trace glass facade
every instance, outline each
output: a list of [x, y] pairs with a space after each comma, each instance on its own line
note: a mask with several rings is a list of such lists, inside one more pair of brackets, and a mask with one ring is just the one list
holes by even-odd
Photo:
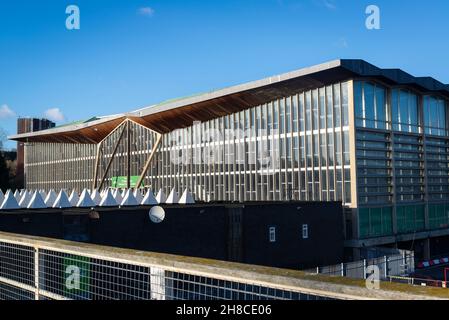
[[[349, 123], [349, 111], [348, 82], [342, 82], [289, 96], [233, 114], [201, 123], [163, 135], [161, 144], [145, 179], [145, 185], [156, 191], [163, 189], [167, 194], [173, 188], [180, 192], [187, 188], [201, 201], [278, 201], [293, 200], [316, 201], [340, 201], [351, 204], [350, 180]], [[26, 174], [27, 188], [34, 189], [47, 188], [91, 188], [96, 146], [85, 145], [86, 155], [80, 163], [76, 157], [55, 152], [59, 148], [70, 149], [71, 154], [77, 154], [75, 144], [27, 144]], [[132, 124], [131, 175], [139, 175], [155, 140], [153, 132], [137, 124]], [[120, 146], [104, 186], [110, 186], [112, 177], [126, 175], [126, 139]], [[98, 176], [102, 176], [120, 133], [118, 129], [105, 143]], [[83, 167], [88, 162], [91, 170], [81, 179], [72, 179], [73, 166]]]
[[415, 206], [397, 206], [396, 210], [397, 220], [397, 233], [407, 233], [421, 231], [425, 230], [425, 205], [417, 205]]
[[354, 101], [356, 108], [356, 124], [361, 127], [380, 129], [387, 129], [387, 110], [386, 89], [380, 85], [370, 82], [355, 81], [354, 84]]
[[425, 133], [429, 135], [443, 136], [447, 136], [447, 120], [446, 116], [447, 112], [447, 105], [445, 101], [436, 97], [430, 96], [425, 96], [424, 98], [423, 109]]
[[406, 132], [419, 133], [418, 96], [410, 91], [402, 89], [393, 89], [391, 95], [392, 93], [392, 99], [391, 103], [392, 109], [392, 123], [394, 131]]
[[[179, 193], [188, 188], [198, 200], [211, 201], [342, 201], [346, 207], [356, 211], [350, 228], [358, 238], [378, 237], [441, 228], [449, 225], [449, 137], [447, 129], [447, 101], [440, 97], [421, 93], [407, 87], [391, 88], [374, 81], [356, 80], [332, 84], [283, 97], [261, 105], [165, 134], [145, 178], [145, 186], [168, 193], [174, 187]], [[97, 149], [95, 145], [28, 143], [26, 147], [26, 181], [28, 189], [53, 188], [79, 189], [91, 187]], [[130, 137], [131, 153], [130, 175], [139, 175], [156, 139], [155, 132], [133, 123]], [[127, 137], [120, 145], [110, 171], [105, 180], [105, 186], [110, 186], [113, 177], [127, 175]], [[98, 173], [98, 180], [102, 177], [120, 133], [118, 129], [104, 141]]]
[[392, 234], [392, 207], [384, 207], [382, 208], [367, 208], [359, 209], [360, 233], [360, 238], [376, 237], [388, 235]]
[[[356, 121], [356, 154], [359, 238], [364, 238], [414, 232], [442, 228], [448, 225], [448, 211], [445, 204], [449, 201], [449, 139], [446, 128], [447, 120], [446, 101], [436, 96], [422, 95], [406, 88], [389, 88], [371, 82], [354, 81], [354, 109]], [[428, 215], [428, 225], [426, 226], [426, 210]], [[397, 225], [394, 231], [392, 225]]]

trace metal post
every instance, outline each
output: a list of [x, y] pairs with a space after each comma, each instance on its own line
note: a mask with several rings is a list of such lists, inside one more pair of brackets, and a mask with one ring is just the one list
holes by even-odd
[[167, 291], [166, 285], [165, 270], [160, 268], [155, 267], [151, 267], [150, 270], [150, 296], [151, 300], [166, 300], [167, 296], [173, 296], [169, 292], [165, 292]]
[[366, 278], [367, 269], [366, 271], [367, 268], [366, 263], [366, 259], [364, 259], [363, 262], [363, 277], [366, 281], [367, 276]]
[[36, 246], [35, 248], [34, 255], [34, 264], [35, 278], [34, 283], [35, 281], [35, 300], [39, 300], [39, 288], [40, 290], [39, 281], [39, 250]]
[[341, 263], [341, 276], [344, 277], [345, 275], [344, 263]]
[[386, 256], [384, 256], [384, 274], [386, 280], [388, 277], [388, 257]]

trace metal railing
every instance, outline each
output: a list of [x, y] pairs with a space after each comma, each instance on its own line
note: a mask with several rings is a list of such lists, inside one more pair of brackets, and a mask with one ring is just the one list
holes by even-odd
[[398, 254], [393, 255], [361, 260], [353, 262], [343, 263], [330, 266], [318, 267], [314, 269], [305, 270], [305, 272], [311, 273], [322, 274], [332, 276], [338, 276], [356, 279], [366, 279], [368, 274], [367, 269], [370, 266], [378, 266], [380, 279], [389, 281], [391, 276], [405, 276], [414, 272], [414, 253], [411, 251], [405, 251], [401, 250]]
[[443, 288], [447, 288], [447, 282], [445, 281], [429, 278], [428, 279], [422, 278], [406, 277], [396, 276], [389, 276], [388, 279], [391, 282], [402, 283], [410, 285], [418, 286], [433, 287]]
[[410, 299], [447, 297], [439, 292], [431, 297], [421, 291], [414, 293], [407, 291], [369, 290], [363, 286], [363, 282], [357, 283], [343, 284], [333, 278], [306, 274], [302, 272], [219, 261], [146, 252], [58, 240], [10, 234], [0, 232], [0, 300], [69, 300], [73, 299], [82, 300], [243, 300], [269, 300], [276, 299], [291, 300], [352, 299]]
[[[284, 299], [301, 299], [310, 300], [336, 298], [337, 294], [316, 293], [310, 290], [291, 287], [274, 283], [267, 283], [252, 279], [241, 279], [235, 276], [226, 276], [222, 269], [208, 264], [207, 260], [150, 253], [55, 240], [13, 235], [0, 233], [0, 299], [7, 300], [15, 299], [26, 300], [34, 299], [39, 300], [65, 300], [69, 299], [86, 300], [149, 300], [201, 300], [218, 299], [249, 300]], [[206, 267], [207, 273], [200, 270]], [[195, 261], [192, 265], [189, 261]]]

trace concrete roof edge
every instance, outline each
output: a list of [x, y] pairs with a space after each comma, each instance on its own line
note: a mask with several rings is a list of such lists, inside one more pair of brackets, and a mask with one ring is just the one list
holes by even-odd
[[400, 69], [382, 69], [361, 59], [337, 59], [320, 64], [295, 70], [290, 72], [272, 76], [259, 80], [248, 82], [198, 95], [149, 106], [125, 113], [117, 115], [103, 117], [98, 120], [80, 124], [72, 125], [24, 134], [11, 135], [7, 138], [13, 140], [75, 131], [123, 117], [142, 117], [198, 103], [204, 102], [223, 97], [272, 85], [297, 78], [315, 74], [337, 68], [341, 68], [361, 77], [380, 77], [399, 84], [417, 85], [428, 91], [440, 92], [446, 94], [449, 98], [449, 84], [444, 84], [431, 77], [416, 77], [407, 73]]
[[285, 81], [299, 77], [304, 76], [339, 67], [341, 66], [341, 60], [334, 60], [328, 62], [316, 65], [277, 75], [271, 76], [266, 78], [245, 83], [213, 91], [196, 96], [178, 100], [159, 106], [159, 105], [144, 107], [132, 112], [130, 112], [136, 116], [144, 116], [157, 113], [171, 109], [178, 108], [187, 105], [198, 103], [222, 97], [245, 91], [262, 87]]
[[119, 119], [127, 116], [124, 114], [118, 115], [102, 117], [101, 119], [84, 123], [52, 128], [40, 131], [33, 132], [21, 134], [17, 134], [8, 136], [8, 139], [13, 140], [17, 139], [21, 139], [29, 137], [43, 136], [53, 134], [63, 133], [86, 128], [104, 123], [114, 120]]

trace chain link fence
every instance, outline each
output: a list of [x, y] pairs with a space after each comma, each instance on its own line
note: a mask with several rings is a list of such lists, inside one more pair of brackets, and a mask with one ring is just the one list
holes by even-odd
[[[18, 236], [0, 233], [0, 299], [5, 300], [275, 300], [319, 300], [336, 299], [337, 294], [321, 292], [315, 294], [312, 290], [266, 281], [261, 281], [250, 278], [258, 275], [252, 271], [245, 271], [251, 276], [247, 279], [223, 274], [223, 265], [216, 270], [203, 259], [197, 265], [202, 271], [183, 261], [190, 259], [196, 261], [195, 258], [179, 257], [167, 255], [138, 252], [131, 250], [101, 247], [85, 244], [55, 240], [45, 241], [34, 237]], [[158, 259], [148, 258], [148, 256], [157, 255]], [[156, 262], [163, 260], [164, 264], [160, 265]]]

